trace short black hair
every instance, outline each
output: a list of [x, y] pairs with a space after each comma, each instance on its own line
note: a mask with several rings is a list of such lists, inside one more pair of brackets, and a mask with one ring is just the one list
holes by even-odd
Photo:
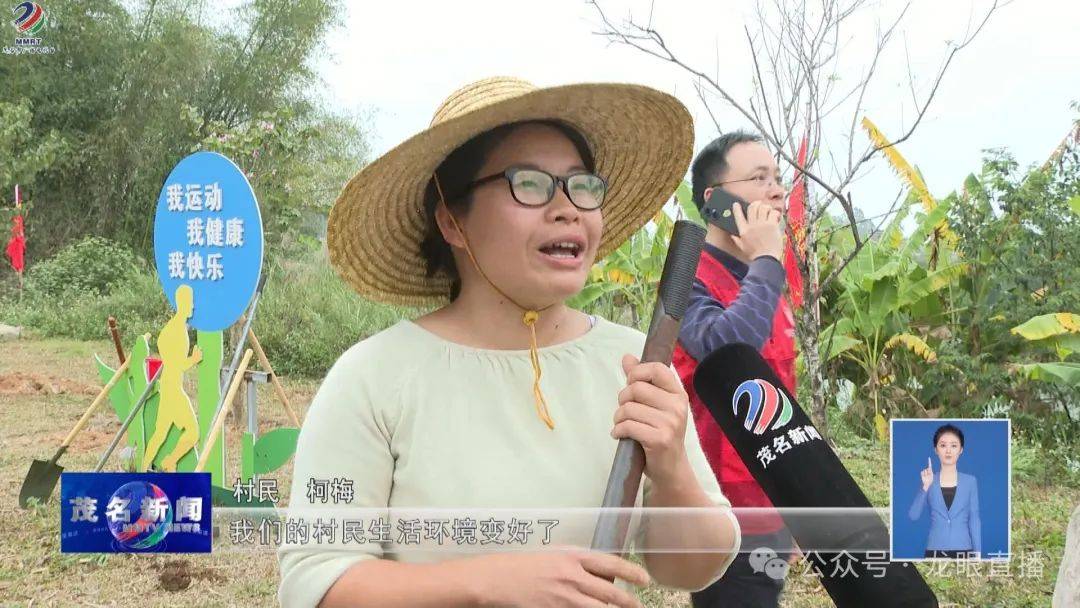
[[951, 424], [946, 424], [939, 427], [935, 432], [932, 445], [936, 447], [939, 439], [943, 434], [951, 433], [958, 437], [962, 449], [964, 446], [964, 441], [965, 441], [963, 432], [957, 427]]
[[[470, 193], [462, 197], [456, 197], [472, 181], [478, 177], [477, 173], [486, 161], [490, 152], [516, 128], [528, 124], [539, 124], [557, 129], [572, 142], [582, 159], [585, 168], [591, 172], [595, 172], [595, 160], [588, 142], [578, 130], [566, 123], [555, 120], [541, 119], [504, 124], [476, 135], [450, 153], [435, 171], [444, 194], [447, 198], [446, 203], [450, 211], [465, 213], [471, 208], [472, 197]], [[424, 194], [425, 234], [420, 245], [420, 252], [425, 262], [426, 276], [431, 277], [440, 272], [451, 279], [448, 297], [454, 301], [460, 293], [461, 281], [450, 246], [443, 237], [435, 220], [435, 210], [440, 197], [433, 178], [428, 180]]]
[[762, 143], [763, 139], [760, 135], [741, 130], [737, 130], [725, 134], [713, 140], [699, 153], [693, 162], [691, 170], [693, 200], [699, 211], [704, 203], [704, 190], [718, 180], [728, 170], [727, 155], [732, 147], [741, 143]]

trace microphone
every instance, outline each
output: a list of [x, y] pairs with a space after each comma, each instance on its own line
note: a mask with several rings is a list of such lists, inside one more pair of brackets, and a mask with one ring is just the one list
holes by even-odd
[[[873, 506], [812, 422], [757, 350], [746, 344], [730, 344], [717, 349], [700, 362], [693, 377], [696, 394], [739, 454], [747, 468], [776, 507], [842, 507], [867, 509]], [[883, 573], [879, 557], [870, 571], [867, 551], [847, 550], [851, 563], [845, 568], [830, 568], [826, 565], [842, 553], [814, 551], [812, 563], [822, 583], [838, 608], [938, 608], [938, 601], [913, 564], [906, 562], [886, 562]], [[874, 514], [853, 517], [823, 525], [820, 518], [785, 517], [785, 522], [800, 547], [889, 547], [889, 533], [882, 519]]]

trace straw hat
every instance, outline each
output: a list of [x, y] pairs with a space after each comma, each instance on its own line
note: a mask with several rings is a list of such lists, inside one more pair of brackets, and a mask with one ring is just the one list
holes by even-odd
[[330, 212], [327, 237], [330, 259], [339, 274], [363, 297], [391, 304], [422, 306], [447, 302], [450, 280], [441, 273], [429, 278], [419, 247], [425, 233], [424, 191], [435, 170], [450, 153], [476, 135], [504, 124], [528, 120], [559, 120], [582, 134], [596, 159], [596, 172], [609, 180], [609, 190], [603, 206], [604, 228], [597, 259], [605, 257], [648, 221], [677, 188], [692, 157], [693, 121], [684, 105], [672, 96], [641, 85], [604, 83], [539, 88], [521, 79], [498, 77], [476, 81], [452, 93], [436, 111], [429, 128], [411, 137], [359, 171], [345, 186]]

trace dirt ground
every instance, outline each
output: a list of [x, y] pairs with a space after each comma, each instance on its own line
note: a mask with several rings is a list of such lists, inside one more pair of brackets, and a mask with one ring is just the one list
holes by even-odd
[[[61, 554], [59, 548], [58, 487], [50, 502], [31, 511], [18, 508], [18, 493], [32, 459], [48, 459], [101, 387], [93, 368], [94, 352], [114, 363], [116, 354], [110, 342], [24, 339], [0, 344], [0, 517], [5, 524], [0, 530], [0, 606], [160, 606], [275, 606], [278, 577], [276, 557], [270, 547], [195, 555], [111, 555]], [[1065, 523], [1072, 508], [1080, 499], [1080, 490], [1022, 485], [1014, 491], [1013, 552], [1046, 548], [1045, 571], [1028, 580], [933, 575], [920, 566], [945, 607], [1001, 606], [1010, 608], [1048, 606], [1061, 553]], [[107, 404], [94, 416], [59, 463], [68, 471], [91, 470], [121, 424]], [[887, 495], [888, 454], [878, 448], [841, 454], [856, 478], [875, 502]], [[786, 608], [828, 607], [833, 605], [817, 580], [800, 575], [798, 566], [790, 573], [782, 605]], [[259, 386], [261, 432], [288, 425], [288, 419], [268, 386]], [[639, 592], [643, 605], [653, 608], [690, 607], [688, 593], [652, 586]], [[283, 380], [292, 405], [302, 419], [319, 382]], [[229, 472], [239, 471], [240, 421], [231, 421], [228, 433]], [[276, 472], [283, 501], [287, 500], [291, 463]], [[107, 470], [119, 470], [115, 454]]]
[[[275, 606], [278, 579], [276, 558], [271, 550], [203, 555], [107, 555], [61, 554], [59, 550], [59, 518], [56, 514], [59, 488], [55, 489], [49, 503], [29, 511], [18, 508], [18, 491], [33, 459], [48, 460], [102, 386], [93, 368], [94, 352], [115, 365], [116, 354], [111, 342], [82, 342], [63, 340], [22, 340], [0, 343], [0, 446], [0, 518], [7, 523], [0, 532], [0, 606], [122, 606], [136, 602], [141, 606]], [[102, 406], [58, 463], [68, 471], [91, 470], [121, 424], [107, 403]], [[260, 428], [264, 431], [288, 425], [288, 418], [269, 389], [260, 389]], [[286, 390], [300, 417], [318, 385], [312, 382], [289, 383]], [[239, 422], [230, 421], [229, 441], [230, 471], [239, 471]], [[276, 472], [280, 482], [291, 476], [291, 463]], [[115, 453], [106, 470], [119, 470]], [[283, 494], [287, 496], [287, 485], [282, 481]]]

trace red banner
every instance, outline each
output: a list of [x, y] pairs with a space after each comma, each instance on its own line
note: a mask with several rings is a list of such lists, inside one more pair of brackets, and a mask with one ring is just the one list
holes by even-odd
[[[794, 243], [789, 241], [785, 249], [785, 258], [784, 262], [791, 299], [791, 304], [793, 308], [801, 307], [803, 300], [803, 287], [802, 276], [799, 270], [795, 252], [797, 247], [800, 258], [806, 255], [805, 230], [806, 204], [808, 196], [807, 181], [804, 174], [798, 171], [788, 200], [787, 221], [795, 238]], [[805, 167], [808, 151], [808, 134], [802, 141], [797, 156], [797, 162], [800, 167]]]
[[[25, 263], [25, 257], [26, 241], [23, 220], [23, 216], [19, 213], [13, 217], [12, 235], [6, 247], [6, 253], [14, 270], [21, 275], [24, 269]], [[19, 187], [15, 185], [15, 207], [17, 211], [21, 211], [21, 203]]]

